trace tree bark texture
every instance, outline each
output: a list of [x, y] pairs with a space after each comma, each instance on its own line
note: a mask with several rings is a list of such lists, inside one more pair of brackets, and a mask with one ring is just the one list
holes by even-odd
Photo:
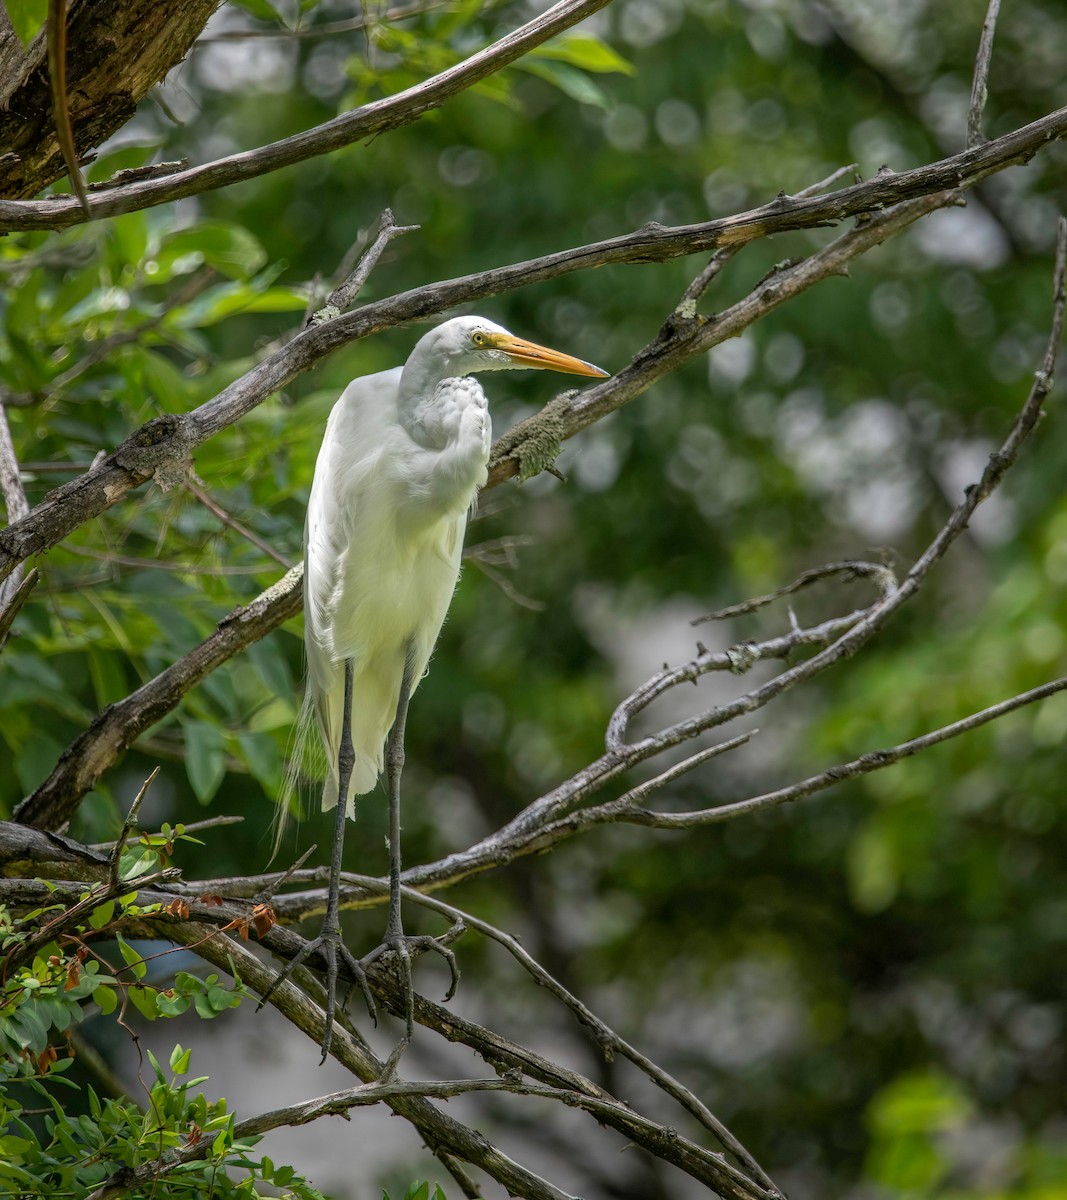
[[[67, 100], [77, 153], [80, 160], [131, 119], [141, 98], [182, 60], [221, 0], [184, 0], [179, 4], [160, 3], [156, 0], [71, 0], [67, 13]], [[0, 197], [30, 198], [67, 173], [53, 116], [43, 27], [27, 50], [13, 31], [4, 8], [0, 4]]]

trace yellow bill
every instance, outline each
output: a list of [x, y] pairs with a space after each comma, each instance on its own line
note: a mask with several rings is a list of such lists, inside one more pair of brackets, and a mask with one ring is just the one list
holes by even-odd
[[594, 365], [561, 352], [509, 334], [489, 334], [489, 342], [493, 348], [505, 352], [513, 362], [524, 367], [549, 370], [590, 377], [604, 378], [610, 376], [608, 372]]

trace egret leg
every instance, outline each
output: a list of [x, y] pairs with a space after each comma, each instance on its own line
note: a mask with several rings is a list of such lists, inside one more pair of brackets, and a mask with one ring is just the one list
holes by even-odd
[[[277, 987], [291, 976], [297, 967], [313, 954], [319, 951], [325, 961], [327, 999], [324, 1035], [320, 1063], [324, 1063], [329, 1053], [336, 1007], [336, 992], [339, 958], [346, 967], [354, 982], [360, 987], [372, 1019], [376, 1020], [376, 1009], [363, 964], [352, 955], [342, 939], [340, 921], [340, 888], [347, 809], [346, 799], [355, 759], [351, 736], [351, 721], [353, 678], [352, 659], [346, 659], [344, 666], [344, 694], [342, 732], [338, 755], [339, 788], [326, 911], [319, 936], [305, 945], [276, 978], [261, 998], [259, 1007], [263, 1006]], [[342, 1004], [347, 1006], [348, 992]]]
[[449, 963], [452, 978], [446, 1001], [454, 995], [459, 981], [459, 967], [453, 952], [433, 937], [422, 935], [404, 935], [401, 908], [401, 867], [400, 782], [405, 759], [404, 742], [407, 712], [414, 679], [413, 647], [409, 645], [399, 694], [395, 719], [386, 744], [385, 760], [389, 798], [389, 835], [390, 869], [389, 913], [384, 941], [360, 961], [365, 969], [388, 951], [393, 951], [397, 957], [403, 991], [406, 1023], [406, 1041], [413, 1035], [414, 1013], [414, 998], [411, 969], [411, 949], [430, 950], [439, 954]]

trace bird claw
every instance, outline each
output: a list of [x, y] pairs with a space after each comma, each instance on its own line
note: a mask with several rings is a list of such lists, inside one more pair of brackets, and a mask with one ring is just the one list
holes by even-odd
[[416, 954], [426, 951], [432, 951], [445, 959], [449, 966], [451, 976], [450, 985], [444, 998], [445, 1002], [452, 999], [458, 987], [461, 973], [455, 954], [443, 941], [429, 935], [409, 935], [387, 932], [384, 941], [360, 960], [360, 966], [365, 971], [389, 953], [395, 955], [399, 970], [404, 1003], [406, 1026], [406, 1040], [410, 1040], [413, 1035], [414, 1015], [414, 995], [411, 970], [411, 958], [413, 950]]
[[344, 943], [339, 930], [324, 928], [318, 937], [306, 943], [275, 978], [261, 998], [257, 1010], [261, 1009], [280, 985], [288, 980], [297, 968], [318, 952], [325, 961], [326, 989], [327, 995], [324, 1032], [320, 1065], [325, 1062], [331, 1048], [334, 1019], [337, 1011], [336, 998], [339, 959], [352, 977], [341, 1004], [342, 1010], [347, 1007], [353, 989], [358, 983], [371, 1018], [377, 1026], [377, 1011], [363, 963], [355, 957]]

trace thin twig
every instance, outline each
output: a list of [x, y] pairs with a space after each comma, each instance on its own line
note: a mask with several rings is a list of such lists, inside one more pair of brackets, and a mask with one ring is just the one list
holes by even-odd
[[532, 611], [545, 611], [546, 603], [527, 596], [519, 591], [498, 567], [504, 566], [514, 569], [519, 564], [515, 550], [520, 546], [529, 544], [533, 539], [523, 536], [508, 536], [490, 540], [465, 548], [462, 556], [465, 561], [471, 562], [504, 593], [507, 598], [517, 605]]
[[[624, 816], [616, 814], [609, 818], [661, 829], [682, 829], [719, 823], [782, 805], [826, 789], [844, 780], [857, 778], [892, 765], [907, 757], [982, 726], [1022, 707], [1045, 699], [1067, 689], [1067, 675], [1020, 694], [930, 732], [886, 749], [875, 750], [794, 784], [763, 794], [713, 808], [683, 813], [634, 811]], [[596, 809], [587, 809], [580, 816], [595, 816]]]
[[323, 307], [316, 312], [305, 323], [305, 327], [319, 325], [335, 318], [349, 308], [373, 270], [389, 242], [395, 237], [420, 229], [418, 225], [396, 226], [391, 208], [386, 208], [379, 217], [373, 241], [360, 259], [354, 270], [333, 290]]
[[[30, 512], [22, 481], [20, 468], [9, 426], [6, 409], [7, 395], [0, 390], [0, 492], [4, 499], [8, 526], [22, 519]], [[0, 580], [0, 645], [2, 645], [15, 616], [27, 597], [33, 584], [26, 585], [19, 569], [6, 579]]]
[[[405, 887], [402, 894], [411, 902], [439, 913], [454, 922], [459, 921], [503, 946], [536, 981], [564, 1004], [590, 1033], [606, 1058], [618, 1053], [633, 1063], [662, 1089], [680, 1103], [721, 1142], [763, 1187], [776, 1190], [774, 1183], [745, 1147], [695, 1095], [670, 1074], [636, 1049], [596, 1015], [528, 953], [516, 939], [495, 926], [438, 899]], [[358, 882], [364, 887], [372, 885], [385, 887], [385, 882], [361, 877]]]
[[[245, 817], [232, 814], [229, 815], [222, 815], [182, 825], [182, 834], [189, 834], [201, 832], [215, 828], [244, 823]], [[89, 848], [95, 851], [111, 851], [115, 845], [114, 841], [92, 844]], [[162, 831], [157, 831], [157, 835], [161, 836]]]
[[190, 471], [185, 481], [185, 487], [195, 498], [227, 527], [232, 529], [288, 571], [293, 565], [271, 545], [252, 530], [230, 514], [208, 493], [205, 483], [195, 471]]
[[[14, 621], [33, 589], [39, 581], [40, 574], [37, 568], [31, 568], [13, 588], [0, 585], [0, 597], [8, 597], [0, 613], [0, 650], [4, 646]], [[12, 579], [18, 579], [17, 574], [4, 581], [5, 586]]]
[[982, 133], [982, 117], [987, 97], [987, 85], [995, 32], [1001, 0], [989, 0], [988, 7], [982, 29], [974, 70], [967, 122], [966, 147], [970, 149], [979, 145], [985, 140]]
[[859, 165], [858, 163], [851, 163], [838, 168], [823, 179], [807, 186], [793, 194], [793, 198], [814, 196], [825, 192], [840, 179], [848, 175], [854, 175]]
[[217, 33], [206, 34], [197, 39], [197, 46], [215, 42], [261, 39], [290, 39], [299, 40], [329, 37], [349, 32], [356, 32], [378, 23], [393, 23], [446, 7], [452, 0], [416, 0], [416, 2], [398, 6], [381, 13], [370, 14], [365, 13], [357, 17], [300, 28], [248, 29], [223, 30]]
[[333, 37], [339, 34], [352, 34], [373, 25], [396, 22], [447, 7], [453, 0], [415, 0], [414, 4], [400, 5], [380, 13], [365, 13], [358, 17], [350, 17], [346, 20], [329, 20], [321, 25], [308, 25], [303, 29], [224, 29], [216, 34], [205, 34], [197, 39], [197, 47], [210, 42], [244, 42], [261, 38], [292, 38], [297, 41], [315, 37]]
[[313, 843], [305, 851], [287, 870], [262, 888], [255, 898], [256, 903], [267, 903], [273, 899], [274, 894], [302, 869], [304, 864], [317, 848], [317, 844]]
[[64, 551], [74, 555], [88, 558], [115, 566], [128, 567], [132, 569], [161, 571], [173, 574], [210, 577], [224, 577], [262, 575], [269, 569], [263, 565], [234, 566], [210, 566], [160, 560], [143, 556], [124, 555], [109, 551], [101, 551], [88, 547], [68, 544], [63, 547]]
[[110, 882], [114, 887], [119, 883], [118, 874], [120, 861], [130, 834], [136, 826], [139, 809], [150, 786], [159, 773], [160, 767], [156, 766], [144, 782], [135, 797], [128, 812], [121, 831], [112, 848], [109, 857], [109, 866]]
[[675, 315], [687, 320], [695, 318], [698, 303], [703, 294], [729, 261], [742, 247], [736, 245], [723, 247], [715, 252], [701, 272], [692, 280], [685, 290], [675, 310]]
[[707, 622], [717, 622], [748, 614], [824, 579], [843, 574], [850, 578], [868, 577], [874, 580], [882, 597], [887, 598], [896, 587], [896, 580], [891, 570], [885, 565], [856, 560], [826, 564], [807, 570], [789, 584], [770, 593], [718, 609], [691, 620], [690, 624], [694, 626]]

